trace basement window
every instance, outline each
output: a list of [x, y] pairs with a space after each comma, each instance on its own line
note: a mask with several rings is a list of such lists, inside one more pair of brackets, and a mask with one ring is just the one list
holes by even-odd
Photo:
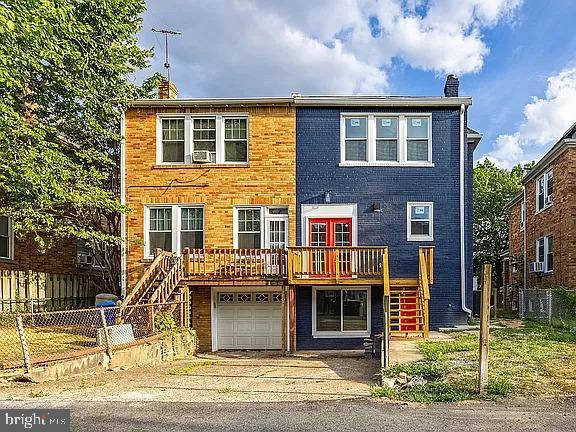
[[331, 288], [313, 288], [313, 335], [316, 337], [362, 337], [370, 334], [370, 293], [368, 288], [351, 288], [341, 289], [329, 287]]

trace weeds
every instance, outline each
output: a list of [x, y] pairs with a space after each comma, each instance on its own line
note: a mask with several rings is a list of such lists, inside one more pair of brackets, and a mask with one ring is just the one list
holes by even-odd
[[30, 393], [30, 397], [35, 398], [45, 397], [48, 396], [48, 393], [41, 389], [37, 390], [32, 390]]
[[201, 367], [211, 366], [217, 363], [216, 361], [204, 360], [206, 361], [194, 362], [182, 368], [173, 369], [169, 371], [170, 376], [171, 375], [184, 375], [189, 374]]
[[[489, 380], [486, 399], [516, 395], [551, 395], [563, 393], [576, 394], [576, 383], [573, 379], [573, 372], [576, 368], [576, 334], [566, 330], [528, 321], [521, 327], [509, 327], [492, 331], [490, 339]], [[475, 390], [478, 365], [478, 333], [460, 332], [452, 334], [455, 341], [423, 342], [418, 345], [424, 359], [420, 361], [393, 366], [385, 371], [385, 377], [396, 377], [403, 372], [410, 377], [421, 376], [427, 380], [427, 384], [415, 385], [406, 389], [374, 387], [372, 391], [373, 396], [378, 397], [426, 403], [433, 402], [449, 402], [480, 398]]]

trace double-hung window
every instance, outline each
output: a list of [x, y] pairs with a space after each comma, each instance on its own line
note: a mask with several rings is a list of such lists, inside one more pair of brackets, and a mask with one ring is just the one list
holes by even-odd
[[8, 216], [0, 215], [0, 259], [13, 259], [13, 234], [12, 230], [11, 221]]
[[433, 203], [427, 202], [409, 202], [407, 205], [407, 241], [433, 241]]
[[544, 272], [553, 272], [553, 236], [550, 235], [539, 238], [536, 242], [536, 261], [542, 263], [544, 267]]
[[164, 118], [161, 120], [162, 134], [162, 161], [168, 163], [185, 163], [185, 121], [181, 118]]
[[431, 114], [425, 114], [411, 115], [407, 114], [368, 113], [370, 114], [341, 114], [341, 165], [385, 165], [432, 166]]
[[232, 114], [228, 115], [175, 115], [163, 114], [158, 116], [158, 133], [157, 164], [248, 164], [248, 119], [247, 115]]
[[145, 237], [146, 257], [152, 257], [155, 249], [160, 249], [180, 254], [184, 248], [188, 248], [192, 249], [204, 247], [204, 208], [199, 205], [156, 205], [146, 207], [145, 220]]
[[358, 337], [370, 334], [370, 292], [368, 288], [348, 288], [344, 289], [332, 288], [319, 288], [313, 288], [313, 327], [312, 332], [315, 337]]
[[544, 210], [552, 205], [553, 187], [553, 170], [551, 169], [541, 176], [537, 178], [536, 185], [536, 211], [538, 212]]
[[235, 231], [234, 242], [236, 248], [245, 249], [263, 248], [270, 249], [283, 249], [287, 247], [288, 243], [288, 207], [237, 207], [235, 210]]

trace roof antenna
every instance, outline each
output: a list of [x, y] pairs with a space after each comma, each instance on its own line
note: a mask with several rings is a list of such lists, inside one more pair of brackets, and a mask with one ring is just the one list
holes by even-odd
[[175, 31], [166, 29], [156, 29], [152, 28], [152, 31], [156, 33], [163, 33], [165, 37], [165, 59], [164, 66], [166, 70], [167, 80], [170, 81], [170, 65], [168, 59], [169, 59], [168, 50], [168, 39], [169, 35], [180, 35], [183, 33]]

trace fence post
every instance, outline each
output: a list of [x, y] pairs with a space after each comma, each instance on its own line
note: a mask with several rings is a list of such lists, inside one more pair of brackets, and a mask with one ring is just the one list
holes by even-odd
[[184, 327], [189, 328], [190, 326], [190, 288], [187, 286], [183, 288], [184, 300], [183, 309], [184, 307]]
[[151, 333], [155, 333], [154, 313], [154, 306], [153, 304], [149, 304], [148, 308], [149, 324], [150, 331]]
[[490, 310], [490, 304], [492, 268], [491, 264], [484, 264], [481, 296], [480, 325], [479, 364], [478, 390], [481, 395], [485, 394], [488, 381], [488, 366], [489, 344]]
[[17, 316], [16, 320], [17, 324], [17, 327], [21, 344], [23, 356], [24, 364], [27, 374], [31, 373], [31, 364], [29, 355], [23, 321], [21, 316]]
[[552, 325], [552, 310], [553, 312], [552, 304], [552, 300], [553, 300], [552, 295], [552, 291], [551, 287], [548, 291], [548, 319], [549, 325]]
[[105, 338], [106, 348], [107, 354], [111, 357], [112, 357], [112, 353], [110, 337], [106, 320], [104, 309], [103, 307], [100, 307], [100, 315], [104, 332]]

